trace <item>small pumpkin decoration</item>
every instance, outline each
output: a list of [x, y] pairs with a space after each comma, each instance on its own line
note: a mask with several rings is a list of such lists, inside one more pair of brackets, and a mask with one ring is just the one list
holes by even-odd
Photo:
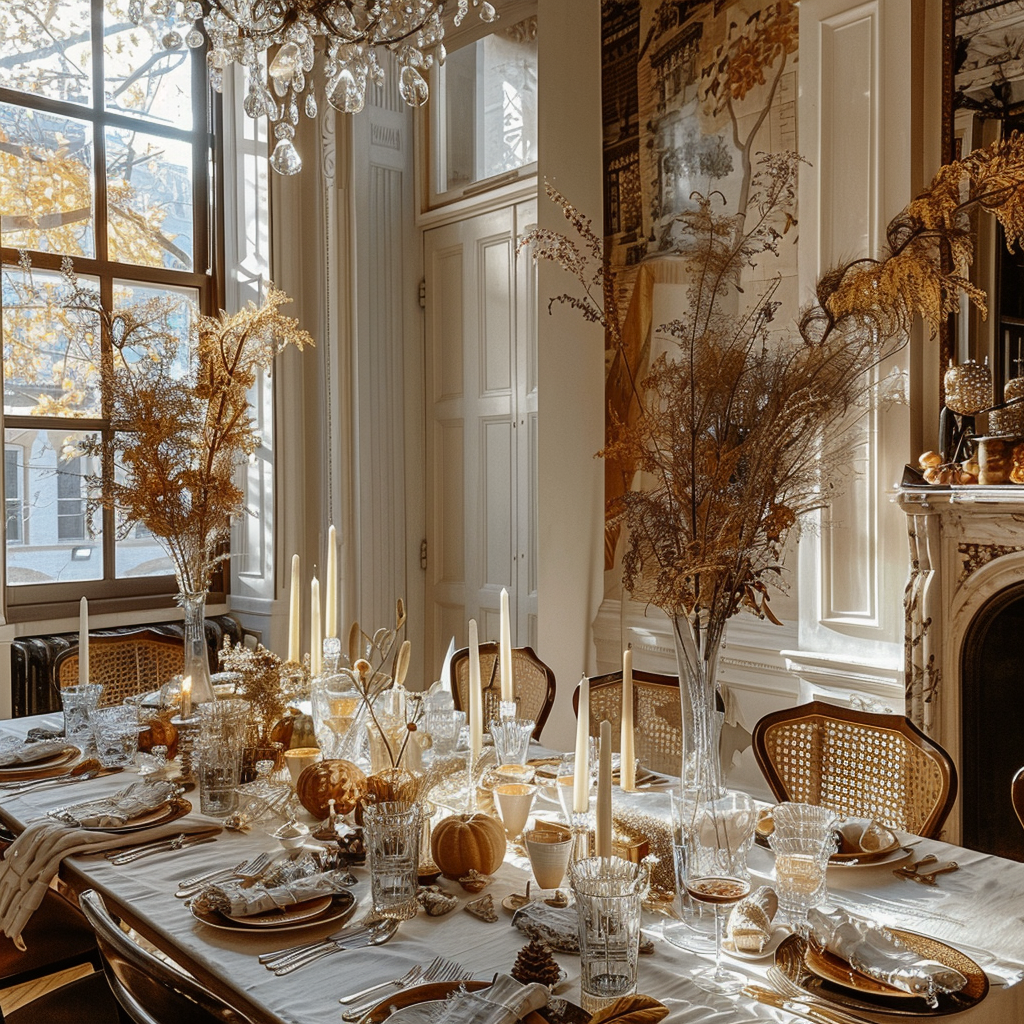
[[431, 856], [446, 878], [455, 879], [468, 875], [471, 869], [482, 875], [491, 875], [501, 866], [506, 848], [506, 840], [503, 826], [494, 818], [488, 815], [478, 813], [470, 815], [459, 814], [446, 817], [434, 827], [431, 839]]
[[146, 728], [140, 731], [138, 744], [140, 751], [147, 752], [158, 746], [166, 746], [168, 760], [173, 759], [177, 752], [178, 735], [176, 727], [165, 717], [155, 716], [145, 722]]
[[366, 789], [355, 810], [356, 823], [362, 825], [363, 809], [365, 805], [386, 802], [401, 802], [412, 803], [418, 800], [421, 776], [403, 767], [397, 768], [385, 768], [366, 777]]
[[326, 759], [306, 767], [300, 774], [296, 784], [296, 793], [304, 808], [317, 818], [325, 818], [329, 812], [329, 800], [334, 799], [336, 813], [344, 815], [351, 812], [366, 792], [366, 776], [358, 766], [344, 759]]

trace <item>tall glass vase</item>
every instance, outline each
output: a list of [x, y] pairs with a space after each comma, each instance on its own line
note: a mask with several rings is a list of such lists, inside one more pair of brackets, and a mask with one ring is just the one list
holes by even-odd
[[198, 593], [179, 592], [176, 599], [184, 614], [184, 655], [183, 678], [192, 677], [192, 704], [214, 701], [216, 698], [210, 676], [208, 653], [205, 635], [205, 611], [206, 591]]
[[682, 739], [681, 789], [697, 800], [712, 800], [720, 796], [724, 789], [719, 744], [722, 720], [716, 705], [718, 658], [721, 646], [724, 624], [696, 613], [671, 616], [680, 685]]

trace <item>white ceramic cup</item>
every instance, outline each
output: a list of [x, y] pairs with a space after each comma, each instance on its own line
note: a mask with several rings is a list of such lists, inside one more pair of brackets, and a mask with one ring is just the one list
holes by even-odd
[[509, 838], [515, 838], [523, 832], [529, 817], [538, 786], [521, 783], [505, 783], [494, 788], [493, 793], [497, 799], [502, 820]]
[[566, 837], [561, 833], [538, 829], [534, 829], [525, 833], [524, 838], [527, 851], [538, 886], [543, 889], [556, 889], [563, 881], [574, 841], [572, 836]]

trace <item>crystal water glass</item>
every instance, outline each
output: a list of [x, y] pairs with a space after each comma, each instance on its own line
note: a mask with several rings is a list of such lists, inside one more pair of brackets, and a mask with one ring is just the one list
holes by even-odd
[[499, 721], [493, 719], [489, 724], [489, 730], [493, 739], [497, 764], [525, 764], [528, 755], [529, 745], [536, 724], [534, 720], [519, 718], [512, 718]]
[[808, 926], [807, 914], [810, 909], [820, 906], [827, 900], [827, 870], [829, 859], [836, 851], [837, 845], [832, 832], [822, 838], [769, 835], [768, 842], [775, 854], [776, 891], [780, 906], [796, 933], [806, 937]]
[[383, 802], [366, 807], [364, 811], [364, 838], [370, 875], [373, 912], [383, 917], [404, 921], [416, 915], [419, 905], [417, 900], [418, 884], [419, 854], [421, 836], [421, 810], [418, 804], [407, 802]]
[[60, 694], [63, 709], [65, 738], [84, 752], [93, 742], [92, 728], [89, 721], [89, 714], [97, 708], [103, 688], [101, 684], [87, 683], [63, 687]]
[[133, 705], [121, 705], [93, 709], [89, 714], [89, 721], [97, 751], [97, 758], [103, 767], [127, 767], [133, 764], [138, 750], [139, 726], [138, 708]]

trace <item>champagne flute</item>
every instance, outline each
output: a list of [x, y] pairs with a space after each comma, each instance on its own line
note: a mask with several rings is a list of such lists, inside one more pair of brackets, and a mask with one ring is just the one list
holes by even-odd
[[751, 883], [745, 856], [752, 840], [756, 820], [753, 802], [748, 795], [737, 792], [728, 792], [719, 797], [695, 802], [687, 840], [689, 848], [685, 887], [690, 898], [713, 909], [715, 917], [715, 966], [697, 971], [693, 976], [694, 983], [704, 991], [731, 994], [740, 991], [748, 980], [744, 975], [723, 968], [721, 962], [723, 908], [733, 905], [749, 894]]

